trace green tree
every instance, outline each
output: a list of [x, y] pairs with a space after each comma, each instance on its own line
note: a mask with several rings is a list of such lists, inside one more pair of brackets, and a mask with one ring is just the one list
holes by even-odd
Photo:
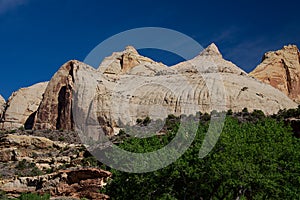
[[[167, 167], [154, 172], [139, 174], [133, 174], [112, 170], [113, 174], [113, 178], [110, 184], [109, 183], [104, 192], [109, 195], [114, 199], [226, 199], [298, 199], [300, 180], [299, 176], [300, 168], [300, 140], [294, 137], [290, 128], [285, 126], [284, 123], [267, 117], [261, 119], [254, 124], [250, 122], [240, 123], [235, 118], [228, 116], [226, 120], [224, 129], [216, 145], [211, 153], [203, 159], [199, 159], [198, 155], [204, 137], [208, 127], [206, 123], [200, 123], [196, 138], [192, 145], [181, 158], [171, 165]], [[129, 139], [120, 145], [124, 149], [135, 152], [143, 152], [152, 151], [162, 147], [168, 143], [177, 132], [172, 132], [162, 137], [155, 137], [144, 139]]]

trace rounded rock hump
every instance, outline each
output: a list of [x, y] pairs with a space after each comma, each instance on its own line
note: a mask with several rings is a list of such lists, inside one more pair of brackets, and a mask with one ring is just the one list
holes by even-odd
[[158, 63], [149, 58], [140, 55], [136, 49], [132, 46], [127, 46], [124, 51], [120, 52], [115, 52], [110, 56], [105, 58], [100, 65], [98, 69], [102, 74], [108, 75], [117, 76], [125, 74], [138, 75], [154, 75], [159, 72], [167, 69], [167, 66], [161, 63]]
[[4, 128], [11, 129], [15, 128], [19, 128], [23, 126], [26, 128], [32, 128], [33, 124], [33, 121], [37, 110], [43, 97], [43, 94], [48, 84], [48, 82], [41, 82], [43, 83], [38, 83], [29, 87], [25, 88], [22, 88], [12, 94], [6, 103], [7, 107], [5, 111], [4, 116], [6, 123], [4, 123]]

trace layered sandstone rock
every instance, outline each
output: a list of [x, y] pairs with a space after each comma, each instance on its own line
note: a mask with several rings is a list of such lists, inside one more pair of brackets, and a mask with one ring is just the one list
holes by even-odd
[[[84, 197], [90, 199], [107, 199], [108, 197], [98, 192], [105, 184], [108, 178], [111, 177], [111, 173], [97, 168], [88, 168], [90, 165], [84, 156], [86, 152], [85, 148], [81, 145], [70, 144], [56, 141], [52, 141], [46, 138], [27, 135], [9, 134], [0, 136], [0, 165], [1, 171], [0, 186], [0, 190], [5, 192], [8, 197], [17, 197], [24, 193], [50, 193], [52, 197], [59, 197], [64, 196], [79, 199]], [[60, 169], [68, 167], [65, 171]], [[54, 173], [49, 174], [50, 171]], [[39, 176], [36, 176], [38, 172]]]
[[72, 97], [73, 81], [74, 65], [77, 65], [78, 61], [70, 61], [65, 64], [57, 71], [48, 84], [43, 96], [43, 98], [38, 110], [36, 119], [34, 127], [36, 129], [43, 129], [60, 130], [58, 129], [73, 130], [72, 109]]
[[51, 197], [71, 197], [76, 199], [87, 198], [93, 200], [102, 200], [109, 199], [109, 196], [102, 194], [98, 192], [105, 184], [108, 178], [110, 178], [112, 174], [110, 172], [95, 168], [87, 168], [83, 169], [77, 169], [61, 170], [57, 172], [50, 174], [38, 176], [30, 177], [18, 177], [11, 180], [7, 180], [0, 182], [0, 189], [5, 192], [12, 197], [16, 197], [23, 193], [36, 193], [43, 194], [47, 193], [51, 195]]
[[227, 73], [243, 75], [247, 75], [248, 74], [231, 62], [224, 59], [217, 46], [213, 43], [212, 43], [197, 56], [193, 59], [178, 64], [172, 67], [182, 73], [188, 71], [195, 70], [199, 73]]
[[[216, 46], [212, 44], [194, 59], [169, 67], [139, 55], [132, 47], [128, 47], [125, 51], [116, 53], [105, 59], [97, 70], [79, 61], [71, 61], [62, 66], [49, 83], [37, 115], [35, 128], [66, 129], [78, 128], [93, 138], [97, 138], [100, 130], [109, 135], [116, 133], [125, 125], [135, 125], [138, 118], [142, 119], [148, 116], [153, 120], [164, 119], [169, 114], [182, 115], [195, 115], [197, 111], [208, 112], [215, 110], [227, 110], [240, 111], [246, 107], [250, 110], [259, 109], [268, 114], [276, 113], [279, 109], [297, 107], [295, 103], [282, 93], [269, 85], [258, 81], [250, 77], [242, 70], [232, 63], [223, 59]], [[72, 104], [74, 109], [71, 109]]]
[[48, 83], [49, 82], [42, 82], [26, 88], [22, 88], [12, 94], [10, 98], [8, 99], [7, 103], [7, 107], [5, 111], [4, 118], [6, 122], [4, 123], [5, 128], [18, 128], [22, 126], [28, 126], [28, 128], [31, 128], [33, 123], [34, 116], [37, 110], [42, 99], [42, 96]]
[[83, 76], [83, 79], [77, 81], [89, 83], [96, 74], [93, 68], [85, 64], [75, 60], [71, 60], [63, 65], [54, 75], [48, 84], [48, 85], [43, 96], [43, 99], [38, 109], [34, 125], [34, 129], [39, 129], [62, 130], [72, 130], [74, 127], [73, 117], [72, 110], [72, 104], [74, 85], [74, 74], [78, 74], [78, 69]]
[[146, 74], [153, 74], [160, 70], [163, 70], [166, 66], [161, 63], [158, 63], [154, 61], [149, 58], [139, 55], [137, 51], [134, 47], [130, 46], [127, 46], [125, 50], [122, 52], [116, 52], [111, 55], [103, 60], [98, 69], [101, 73], [106, 74], [117, 75], [128, 74], [135, 74], [139, 75]]
[[257, 66], [250, 74], [252, 76], [263, 82], [267, 83], [278, 89], [284, 93], [297, 103], [300, 103], [300, 54], [298, 48], [294, 45], [287, 45], [289, 46], [284, 46], [281, 50], [269, 52], [266, 53], [263, 58], [262, 63]]

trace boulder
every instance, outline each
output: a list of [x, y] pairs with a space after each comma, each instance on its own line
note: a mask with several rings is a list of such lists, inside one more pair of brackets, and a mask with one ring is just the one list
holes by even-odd
[[299, 50], [296, 45], [287, 45], [289, 46], [284, 46], [281, 50], [268, 52], [264, 54], [262, 62], [249, 74], [259, 80], [268, 84], [278, 89], [288, 96], [293, 100], [298, 103], [300, 103], [300, 55]]
[[5, 111], [4, 118], [6, 122], [5, 121], [4, 127], [8, 129], [18, 128], [24, 126], [29, 129], [32, 128], [34, 117], [42, 99], [43, 94], [48, 83], [46, 82], [42, 82], [26, 88], [22, 88], [15, 92], [11, 95], [7, 102], [7, 107]]

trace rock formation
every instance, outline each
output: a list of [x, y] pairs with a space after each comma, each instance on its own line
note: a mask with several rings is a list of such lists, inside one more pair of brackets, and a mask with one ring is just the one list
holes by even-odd
[[33, 120], [36, 112], [42, 99], [42, 96], [48, 83], [46, 82], [42, 82], [44, 83], [39, 83], [32, 86], [26, 88], [22, 88], [12, 94], [10, 98], [8, 99], [4, 116], [5, 121], [8, 121], [4, 124], [5, 128], [18, 128], [24, 126], [28, 126], [25, 128], [31, 128], [33, 124]]
[[34, 125], [35, 129], [73, 129], [75, 120], [77, 128], [84, 130], [87, 124], [94, 127], [99, 133], [99, 125], [106, 134], [111, 135], [118, 132], [118, 128], [125, 124], [134, 125], [137, 119], [148, 116], [152, 119], [164, 119], [168, 114], [183, 115], [195, 114], [197, 111], [206, 112], [213, 110], [226, 110], [241, 111], [245, 106], [251, 111], [258, 108], [268, 114], [276, 113], [279, 109], [297, 107], [295, 103], [282, 93], [269, 85], [258, 81], [250, 77], [242, 70], [232, 63], [223, 59], [221, 54], [216, 46], [212, 44], [196, 57], [191, 60], [169, 67], [142, 56], [132, 47], [128, 47], [125, 51], [116, 53], [105, 59], [97, 70], [79, 61], [70, 61], [61, 67], [48, 84], [43, 100], [38, 110], [36, 121]]
[[223, 59], [222, 55], [217, 47], [214, 43], [212, 43], [197, 56], [193, 59], [185, 62], [180, 63], [172, 67], [172, 68], [176, 69], [180, 72], [191, 71], [194, 67], [194, 71], [196, 69], [198, 73], [203, 73], [201, 74], [210, 73], [227, 73], [243, 75], [247, 75], [248, 74], [231, 62], [224, 59]]
[[5, 109], [5, 106], [6, 102], [4, 98], [0, 95], [0, 119], [2, 119], [3, 113]]
[[[0, 190], [5, 192], [10, 197], [17, 197], [23, 193], [40, 193], [38, 194], [50, 193], [52, 197], [59, 197], [64, 196], [76, 198], [76, 199], [85, 198], [98, 200], [99, 199], [108, 199], [108, 196], [98, 192], [105, 184], [108, 178], [111, 177], [111, 173], [100, 169], [90, 167], [89, 160], [84, 157], [87, 153], [85, 149], [82, 145], [69, 144], [50, 140], [46, 138], [26, 135], [7, 134], [0, 136], [0, 165], [1, 169]], [[61, 169], [68, 168], [64, 170]]]
[[0, 182], [0, 190], [1, 190], [7, 193], [12, 197], [16, 196], [16, 197], [23, 193], [34, 193], [43, 194], [47, 193], [51, 195], [52, 198], [56, 197], [60, 197], [59, 199], [66, 197], [74, 199], [78, 199], [87, 198], [91, 200], [104, 200], [109, 199], [109, 196], [99, 193], [99, 190], [103, 188], [108, 178], [112, 176], [110, 172], [95, 168], [83, 168], [81, 169], [77, 169], [61, 170], [57, 172], [50, 174], [38, 176], [28, 177], [18, 177], [14, 179]]
[[281, 50], [269, 52], [266, 53], [263, 58], [262, 63], [257, 66], [250, 74], [252, 76], [261, 81], [269, 84], [283, 92], [293, 100], [298, 103], [300, 103], [300, 54], [298, 48], [294, 45], [287, 45], [289, 46], [284, 46]]
[[78, 67], [85, 64], [81, 63], [78, 61], [72, 60], [63, 65], [55, 74], [52, 78], [48, 84], [37, 112], [37, 116], [34, 125], [34, 129], [44, 129], [57, 130], [61, 129], [66, 130], [73, 130], [72, 107], [72, 100], [73, 96], [72, 92], [74, 88], [74, 79], [73, 74], [76, 73]]

